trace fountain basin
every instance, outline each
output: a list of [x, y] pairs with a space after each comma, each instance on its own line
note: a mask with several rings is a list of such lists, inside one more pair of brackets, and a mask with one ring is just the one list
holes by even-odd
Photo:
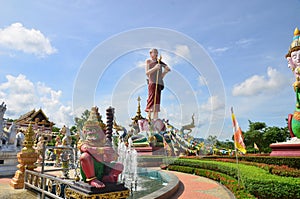
[[[178, 177], [170, 173], [167, 173], [163, 171], [159, 170], [152, 169], [146, 168], [138, 168], [138, 177], [139, 175], [138, 183], [140, 185], [147, 185], [138, 189], [137, 191], [133, 191], [129, 199], [141, 198], [142, 199], [166, 199], [171, 197], [178, 190], [179, 186], [179, 181]], [[140, 190], [141, 188], [146, 190]], [[153, 180], [152, 182], [150, 181]]]

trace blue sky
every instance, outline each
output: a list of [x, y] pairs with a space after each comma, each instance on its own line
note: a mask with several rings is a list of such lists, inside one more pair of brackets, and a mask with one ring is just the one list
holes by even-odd
[[[290, 44], [295, 27], [300, 26], [299, 18], [300, 0], [278, 1], [265, 0], [261, 1], [117, 1], [92, 1], [0, 1], [0, 101], [5, 101], [8, 107], [6, 117], [16, 118], [29, 110], [42, 107], [48, 116], [59, 126], [63, 124], [72, 125], [72, 118], [87, 106], [77, 110], [73, 108], [74, 87], [81, 69], [97, 51], [103, 43], [132, 30], [152, 28], [174, 31], [198, 43], [203, 49], [202, 54], [209, 57], [214, 64], [210, 67], [217, 71], [222, 85], [220, 93], [225, 92], [225, 98], [214, 93], [214, 77], [205, 76], [204, 65], [194, 66], [189, 63], [189, 56], [196, 52], [184, 43], [171, 42], [165, 39], [166, 44], [172, 44], [170, 48], [160, 48], [163, 58], [172, 68], [172, 72], [166, 77], [166, 89], [163, 93], [162, 110], [161, 116], [169, 119], [177, 127], [190, 122], [191, 115], [195, 112], [197, 125], [194, 135], [198, 137], [206, 137], [211, 133], [222, 139], [230, 138], [232, 133], [229, 109], [234, 106], [237, 118], [243, 130], [247, 130], [248, 121], [264, 121], [270, 126], [285, 126], [285, 117], [294, 110], [294, 94], [291, 85], [293, 77], [284, 57]], [[116, 108], [116, 116], [119, 123], [126, 127], [135, 113], [137, 96], [142, 96], [142, 108], [144, 109], [147, 96], [143, 64], [148, 55], [146, 46], [119, 55], [107, 66], [105, 71], [97, 80], [97, 85], [94, 91], [94, 104], [99, 106], [102, 114], [107, 106], [112, 105]], [[114, 52], [130, 40], [110, 46], [105, 53]], [[148, 44], [155, 44], [160, 47], [161, 43], [151, 40]]]

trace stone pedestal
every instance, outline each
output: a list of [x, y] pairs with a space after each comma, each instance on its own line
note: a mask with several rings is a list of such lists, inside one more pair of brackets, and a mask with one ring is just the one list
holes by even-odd
[[274, 143], [270, 145], [270, 147], [272, 150], [270, 156], [299, 156], [300, 158], [300, 143]]
[[0, 151], [0, 177], [9, 176], [11, 176], [16, 172], [17, 168], [18, 161], [17, 160], [17, 152], [15, 151]]
[[24, 182], [25, 168], [29, 170], [33, 170], [35, 167], [34, 163], [35, 163], [38, 157], [38, 154], [34, 152], [35, 153], [23, 153], [21, 152], [17, 155], [19, 163], [17, 167], [20, 169], [16, 171], [15, 175], [11, 181], [10, 184], [14, 189], [23, 189], [24, 187]]
[[102, 189], [98, 189], [89, 185], [89, 184], [82, 182], [75, 182], [75, 183], [65, 190], [65, 196], [67, 199], [80, 198], [90, 199], [99, 198], [108, 198], [121, 199], [125, 199], [129, 197], [129, 189], [124, 186], [124, 184], [120, 183], [105, 183], [106, 187]]

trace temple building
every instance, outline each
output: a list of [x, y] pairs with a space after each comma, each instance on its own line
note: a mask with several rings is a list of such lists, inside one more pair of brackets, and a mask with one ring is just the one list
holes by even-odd
[[52, 127], [56, 124], [50, 121], [49, 120], [49, 119], [42, 110], [43, 109], [40, 109], [37, 111], [34, 109], [20, 116], [15, 122], [16, 125], [20, 128], [24, 127], [26, 129], [31, 122], [35, 128], [45, 131], [49, 131], [52, 132]]

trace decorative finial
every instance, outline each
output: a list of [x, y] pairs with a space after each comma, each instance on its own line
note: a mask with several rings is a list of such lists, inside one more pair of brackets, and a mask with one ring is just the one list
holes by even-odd
[[141, 99], [140, 96], [138, 96], [137, 101], [138, 101], [138, 105], [136, 115], [135, 117], [131, 118], [133, 121], [137, 122], [139, 120], [144, 119], [146, 119], [142, 117], [141, 112], [141, 108], [140, 103]]
[[32, 122], [30, 122], [28, 127], [25, 133], [25, 138], [23, 143], [24, 147], [22, 148], [22, 152], [34, 152], [33, 146], [34, 144], [34, 139], [33, 137], [35, 133], [34, 132], [32, 126]]
[[296, 27], [294, 32], [294, 36], [300, 35], [300, 31], [299, 31], [298, 27]]
[[291, 56], [291, 52], [292, 52], [299, 49], [300, 45], [300, 32], [297, 26], [294, 31], [294, 34], [292, 42], [290, 45], [289, 50], [286, 56], [286, 58], [287, 58]]

